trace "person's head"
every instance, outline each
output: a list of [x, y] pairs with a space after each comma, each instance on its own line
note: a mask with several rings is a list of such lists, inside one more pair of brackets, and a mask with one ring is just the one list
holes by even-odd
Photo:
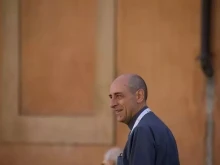
[[110, 149], [104, 154], [104, 158], [102, 162], [102, 165], [117, 165], [117, 160], [118, 156], [122, 153], [122, 150], [121, 149], [117, 147], [114, 147]]
[[115, 79], [112, 83], [110, 87], [110, 95], [109, 93], [110, 101], [110, 106], [114, 111], [116, 115], [117, 120], [120, 122], [126, 123], [127, 124], [136, 113], [142, 108], [146, 105], [147, 95], [147, 87], [145, 82], [139, 75], [133, 74], [123, 74]]

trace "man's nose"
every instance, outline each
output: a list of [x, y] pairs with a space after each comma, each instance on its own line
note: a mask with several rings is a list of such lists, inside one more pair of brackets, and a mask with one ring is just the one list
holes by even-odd
[[117, 105], [117, 103], [115, 99], [111, 99], [110, 103], [110, 107], [113, 108]]

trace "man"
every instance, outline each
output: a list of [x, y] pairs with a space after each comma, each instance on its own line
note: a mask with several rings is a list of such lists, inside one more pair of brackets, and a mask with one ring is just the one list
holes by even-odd
[[118, 121], [127, 124], [131, 131], [129, 132], [128, 140], [126, 144], [123, 152], [118, 158], [118, 165], [180, 165], [179, 160], [178, 151], [175, 139], [170, 129], [150, 110], [146, 104], [148, 94], [147, 89], [145, 82], [139, 75], [133, 74], [124, 74], [115, 79], [111, 85], [110, 89], [110, 93], [111, 107], [115, 114]]
[[121, 149], [117, 147], [112, 147], [114, 148], [111, 148], [105, 153], [103, 163], [102, 161], [102, 165], [117, 165], [117, 159], [120, 154], [122, 151]]

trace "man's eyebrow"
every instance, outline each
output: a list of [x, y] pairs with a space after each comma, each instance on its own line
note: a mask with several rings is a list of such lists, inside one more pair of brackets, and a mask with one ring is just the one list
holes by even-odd
[[113, 94], [115, 95], [122, 94], [122, 92], [117, 92], [115, 93]]
[[123, 93], [121, 92], [116, 92], [112, 94], [109, 94], [109, 98], [110, 97], [113, 95], [118, 95]]

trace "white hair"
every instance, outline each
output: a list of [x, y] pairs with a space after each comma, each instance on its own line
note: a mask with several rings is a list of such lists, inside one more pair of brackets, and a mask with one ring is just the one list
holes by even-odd
[[110, 160], [115, 162], [115, 164], [117, 164], [117, 160], [118, 156], [122, 153], [122, 150], [121, 149], [117, 147], [114, 147], [110, 149], [105, 153], [104, 158], [105, 161], [109, 161]]

